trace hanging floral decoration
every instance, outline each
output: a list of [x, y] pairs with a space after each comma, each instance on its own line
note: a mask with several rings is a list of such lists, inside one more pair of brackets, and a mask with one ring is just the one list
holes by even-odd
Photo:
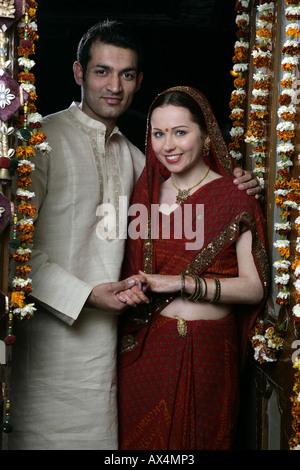
[[300, 355], [298, 355], [295, 360], [295, 362], [293, 366], [296, 371], [294, 375], [294, 383], [293, 390], [294, 394], [291, 398], [292, 406], [291, 415], [292, 413], [292, 426], [294, 434], [289, 440], [289, 444], [290, 450], [300, 450]]
[[[292, 301], [294, 305], [292, 311], [296, 328], [300, 328], [300, 180], [290, 176], [290, 169], [296, 156], [294, 141], [296, 130], [297, 79], [296, 71], [299, 65], [299, 56], [300, 52], [299, 37], [300, 2], [295, 0], [285, 0], [285, 7], [286, 24], [285, 28], [286, 40], [283, 45], [282, 50], [281, 71], [282, 69], [281, 92], [279, 100], [278, 116], [280, 120], [277, 126], [277, 134], [279, 142], [277, 148], [278, 160], [277, 164], [279, 168], [275, 185], [275, 201], [281, 212], [282, 225], [288, 227], [287, 232], [281, 235], [282, 241], [286, 243], [286, 250], [281, 259], [292, 270], [295, 279], [292, 300], [287, 288], [282, 289], [280, 299], [284, 295], [287, 303]], [[291, 398], [292, 406], [292, 426], [294, 434], [289, 441], [290, 450], [300, 450], [300, 355], [295, 359], [294, 366], [296, 370], [294, 377], [294, 385], [293, 390], [294, 394]], [[290, 243], [288, 235], [294, 227], [296, 234], [295, 253], [293, 263], [287, 261], [290, 254]], [[296, 210], [299, 214], [292, 223], [289, 223], [292, 210]], [[286, 269], [285, 273], [286, 279], [290, 277]]]
[[245, 134], [245, 142], [251, 144], [251, 157], [254, 163], [254, 171], [261, 186], [264, 188], [264, 178], [266, 170], [265, 161], [267, 150], [267, 130], [266, 123], [268, 115], [268, 109], [271, 81], [272, 48], [272, 42], [274, 19], [274, 4], [272, 1], [260, 0], [257, 10], [256, 29], [256, 42], [252, 49], [252, 55], [254, 68], [252, 96], [251, 99], [248, 130]]
[[242, 147], [244, 140], [245, 126], [246, 128], [245, 119], [246, 87], [249, 62], [249, 0], [237, 0], [235, 10], [237, 12], [236, 23], [239, 29], [236, 34], [238, 39], [235, 43], [234, 48], [233, 67], [233, 71], [236, 76], [234, 83], [235, 90], [232, 92], [229, 105], [231, 110], [230, 118], [232, 121], [232, 127], [230, 132], [231, 138], [231, 142], [228, 146], [229, 151], [233, 159], [237, 161], [241, 160], [243, 156]]
[[257, 362], [261, 364], [265, 363], [276, 362], [279, 351], [283, 348], [284, 342], [286, 325], [285, 322], [279, 323], [272, 325], [266, 326], [264, 321], [260, 320], [254, 327], [250, 334], [251, 342], [254, 352], [254, 358]]
[[33, 290], [32, 281], [30, 277], [31, 268], [30, 263], [34, 229], [33, 219], [36, 213], [36, 207], [30, 203], [35, 194], [30, 190], [31, 182], [31, 174], [35, 167], [31, 159], [36, 155], [36, 150], [47, 152], [51, 149], [46, 141], [46, 135], [41, 131], [42, 123], [42, 117], [37, 111], [35, 103], [37, 99], [34, 74], [32, 72], [35, 63], [31, 56], [35, 54], [35, 44], [38, 39], [36, 18], [37, 2], [33, 0], [28, 0], [26, 7], [26, 12], [17, 25], [20, 42], [18, 48], [18, 59], [19, 71], [18, 78], [21, 89], [27, 94], [28, 98], [20, 110], [19, 116], [15, 118], [15, 125], [18, 129], [17, 134], [19, 144], [16, 150], [17, 166], [16, 170], [17, 182], [16, 200], [17, 204], [15, 211], [13, 236], [10, 243], [11, 247], [15, 249], [13, 256], [16, 266], [16, 274], [12, 281], [11, 300], [14, 306], [13, 313], [20, 319], [31, 318], [36, 310], [33, 303], [27, 303], [27, 297]]

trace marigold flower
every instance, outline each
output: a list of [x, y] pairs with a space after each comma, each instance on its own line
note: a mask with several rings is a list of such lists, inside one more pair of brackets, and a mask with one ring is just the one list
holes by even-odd
[[20, 265], [16, 267], [16, 273], [18, 276], [25, 277], [31, 272], [31, 267], [28, 265]]
[[19, 56], [23, 56], [27, 57], [31, 55], [35, 54], [35, 45], [31, 43], [31, 41], [30, 40], [31, 46], [32, 47], [22, 47], [22, 45], [19, 45], [17, 49], [18, 50], [18, 54]]
[[30, 249], [27, 253], [24, 249], [24, 252], [17, 252], [13, 255], [13, 259], [17, 262], [15, 263], [28, 262], [31, 258], [31, 254]]
[[19, 213], [32, 217], [36, 214], [36, 208], [27, 202], [26, 202], [23, 204], [19, 205], [18, 209], [18, 213]]
[[32, 234], [19, 234], [18, 237], [22, 245], [23, 244], [28, 244], [33, 243], [33, 239]]
[[33, 73], [27, 72], [20, 72], [18, 75], [18, 81], [21, 83], [29, 82], [33, 84], [34, 82], [35, 84], [35, 75]]
[[12, 302], [14, 307], [20, 307], [22, 308], [24, 306], [25, 296], [22, 292], [13, 291], [11, 294], [11, 302]]
[[244, 87], [246, 83], [246, 79], [244, 78], [239, 78], [241, 77], [234, 79], [234, 87], [237, 88], [242, 88]]
[[294, 28], [290, 26], [288, 26], [286, 30], [286, 36], [291, 36], [298, 37], [299, 35], [299, 28], [297, 26]]
[[[32, 134], [30, 140], [29, 139], [28, 143], [33, 146], [40, 144], [45, 141], [46, 137], [46, 136], [43, 132], [39, 131], [35, 132], [37, 133]], [[37, 124], [36, 122], [35, 124]]]
[[32, 168], [30, 164], [23, 164], [23, 165], [18, 167], [16, 171], [17, 175], [17, 176], [21, 177], [23, 176], [27, 176], [31, 175], [32, 171]]
[[281, 140], [287, 141], [294, 138], [295, 136], [295, 131], [277, 131], [278, 138]]
[[17, 179], [17, 186], [19, 187], [23, 187], [27, 188], [28, 187], [32, 184], [32, 180], [29, 177], [25, 176], [23, 177], [21, 177]]

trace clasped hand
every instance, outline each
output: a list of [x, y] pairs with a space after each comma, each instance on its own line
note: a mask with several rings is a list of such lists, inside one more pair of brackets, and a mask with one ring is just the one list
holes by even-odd
[[149, 299], [143, 294], [147, 291], [158, 293], [170, 293], [177, 292], [180, 288], [180, 276], [173, 275], [162, 275], [156, 274], [152, 275], [139, 271], [139, 274], [131, 277], [130, 279], [134, 279], [136, 284], [131, 288], [124, 291], [118, 293], [117, 297], [121, 302], [125, 303], [129, 306], [134, 307], [139, 304], [144, 303], [149, 303]]

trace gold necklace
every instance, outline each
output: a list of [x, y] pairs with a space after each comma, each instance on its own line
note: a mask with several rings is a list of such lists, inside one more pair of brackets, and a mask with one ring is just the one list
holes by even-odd
[[181, 189], [175, 184], [171, 174], [171, 182], [174, 187], [178, 190], [178, 193], [176, 198], [176, 202], [181, 205], [181, 204], [187, 200], [190, 196], [189, 192], [194, 188], [200, 184], [206, 177], [208, 174], [210, 169], [209, 170], [209, 166], [204, 176], [195, 184], [191, 187], [187, 189]]

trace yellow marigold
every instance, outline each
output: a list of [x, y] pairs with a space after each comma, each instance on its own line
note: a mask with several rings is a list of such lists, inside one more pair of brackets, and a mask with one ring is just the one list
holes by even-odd
[[29, 16], [31, 20], [35, 20], [36, 18], [36, 10], [38, 9], [34, 8], [32, 8], [32, 7], [28, 9], [28, 16]]
[[296, 259], [296, 261], [295, 259], [291, 266], [294, 271], [300, 264], [300, 259]]
[[293, 81], [291, 80], [282, 80], [281, 83], [281, 87], [284, 88], [292, 88], [293, 84]]
[[295, 137], [295, 133], [292, 129], [291, 131], [277, 131], [278, 138], [281, 140], [287, 141], [294, 138]]
[[288, 28], [286, 32], [286, 36], [291, 36], [298, 37], [299, 35], [299, 28], [293, 29], [295, 28]]
[[290, 186], [292, 190], [296, 191], [300, 191], [300, 181], [298, 179], [292, 178], [291, 178], [290, 182]]
[[22, 308], [24, 306], [25, 296], [22, 292], [13, 291], [11, 295], [11, 301], [13, 304], [13, 306], [17, 308], [18, 307]]
[[284, 207], [283, 205], [286, 199], [284, 196], [276, 196], [275, 199], [275, 203], [278, 208], [280, 208]]
[[296, 119], [296, 115], [297, 114], [293, 113], [294, 114], [285, 112], [281, 114], [281, 119], [285, 121], [295, 121]]
[[27, 142], [31, 145], [37, 145], [41, 143], [46, 139], [46, 135], [43, 132], [39, 131], [34, 134], [32, 134], [30, 140]]
[[263, 37], [272, 38], [272, 31], [270, 31], [266, 28], [258, 28], [256, 33], [259, 37]]
[[13, 255], [13, 259], [17, 262], [15, 263], [28, 262], [31, 258], [31, 253], [29, 252], [21, 253], [17, 253], [17, 252]]
[[24, 277], [26, 277], [31, 271], [31, 267], [28, 265], [20, 265], [16, 267], [16, 272], [17, 276]]
[[284, 71], [293, 71], [295, 69], [296, 65], [289, 63], [284, 63], [286, 64], [281, 64], [281, 70]]
[[278, 251], [281, 256], [286, 258], [287, 260], [290, 256], [290, 249], [288, 246], [287, 248], [281, 247], [277, 247], [277, 249]]
[[283, 219], [287, 219], [290, 215], [290, 211], [283, 211], [280, 213], [280, 217]]
[[34, 148], [30, 146], [24, 147], [26, 146], [18, 146], [16, 150], [16, 155], [18, 159], [24, 159], [34, 157], [35, 153]]

